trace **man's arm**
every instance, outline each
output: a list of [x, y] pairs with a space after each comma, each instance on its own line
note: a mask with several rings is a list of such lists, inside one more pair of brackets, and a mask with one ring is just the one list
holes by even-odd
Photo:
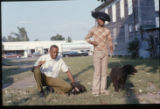
[[93, 35], [92, 29], [87, 35], [85, 38], [86, 41], [91, 44], [95, 46], [99, 45], [96, 43], [98, 42], [92, 41], [90, 39]]
[[39, 66], [40, 66], [46, 62], [47, 61], [40, 61], [38, 65]]
[[66, 72], [68, 77], [71, 81], [73, 84], [75, 81], [70, 71], [69, 70]]
[[112, 41], [111, 33], [109, 32], [108, 36], [108, 40], [109, 44], [110, 53], [113, 54], [113, 50]]
[[47, 61], [39, 61], [38, 63], [33, 66], [35, 67], [39, 67]]
[[40, 66], [46, 62], [44, 61], [40, 61], [39, 60], [38, 65], [35, 66], [35, 64], [32, 68], [31, 71], [34, 72], [34, 69], [38, 67], [42, 67]]

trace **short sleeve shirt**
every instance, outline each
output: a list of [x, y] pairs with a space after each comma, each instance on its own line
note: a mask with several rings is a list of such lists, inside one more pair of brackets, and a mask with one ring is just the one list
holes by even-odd
[[67, 72], [68, 71], [68, 67], [67, 66], [61, 57], [57, 56], [57, 58], [56, 59], [52, 59], [50, 56], [50, 54], [47, 54], [42, 56], [36, 61], [37, 62], [33, 65], [36, 66], [38, 65], [40, 61], [47, 61], [41, 66], [40, 71], [46, 75], [46, 76], [55, 78], [58, 77], [59, 73], [62, 72]]

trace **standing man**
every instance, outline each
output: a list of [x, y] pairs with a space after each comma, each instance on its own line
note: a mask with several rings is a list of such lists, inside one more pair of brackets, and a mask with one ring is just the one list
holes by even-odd
[[[97, 25], [93, 27], [85, 38], [86, 39], [88, 43], [92, 44], [94, 47], [93, 62], [94, 66], [94, 70], [95, 70], [93, 75], [93, 79], [92, 92], [93, 95], [98, 96], [100, 94], [104, 94], [108, 95], [108, 90], [106, 90], [106, 81], [108, 66], [108, 49], [110, 49], [110, 53], [114, 54], [113, 53], [112, 40], [110, 30], [104, 26], [105, 21], [110, 21], [110, 19], [108, 15], [102, 12], [92, 12], [92, 16], [95, 18], [98, 25]], [[93, 37], [93, 40], [89, 39], [92, 37]]]
[[71, 89], [71, 85], [65, 81], [58, 78], [58, 76], [61, 71], [66, 73], [68, 77], [71, 81], [73, 83], [75, 82], [71, 73], [69, 70], [69, 69], [65, 63], [58, 55], [59, 48], [55, 45], [53, 45], [50, 47], [49, 54], [44, 55], [39, 58], [34, 65], [34, 70], [33, 68], [34, 75], [38, 88], [40, 96], [41, 97], [42, 97], [46, 94], [44, 94], [43, 86], [48, 86], [54, 89], [54, 92], [59, 94], [63, 94], [67, 92]]

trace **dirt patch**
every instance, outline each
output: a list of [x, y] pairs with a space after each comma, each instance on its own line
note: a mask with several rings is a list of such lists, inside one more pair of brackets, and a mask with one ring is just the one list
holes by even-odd
[[36, 86], [36, 82], [34, 78], [34, 75], [26, 77], [21, 80], [19, 80], [10, 85], [11, 86], [6, 87], [7, 85], [8, 84], [4, 84], [3, 87], [4, 88], [10, 88], [23, 89], [34, 87]]
[[137, 96], [141, 104], [146, 104], [150, 103], [159, 104], [160, 102], [160, 91], [156, 92], [150, 93], [139, 95]]

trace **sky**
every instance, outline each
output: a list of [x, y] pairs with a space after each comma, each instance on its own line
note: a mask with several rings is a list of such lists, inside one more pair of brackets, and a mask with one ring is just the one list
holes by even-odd
[[42, 40], [50, 40], [51, 37], [57, 35], [55, 34], [59, 34], [61, 35], [67, 39], [68, 36], [72, 38], [72, 40], [84, 40], [84, 39], [88, 32], [95, 24], [95, 20], [91, 15], [91, 11], [93, 10], [101, 4], [102, 3], [96, 0], [70, 0], [68, 1], [43, 1], [13, 2], [1, 2], [1, 6], [2, 30], [2, 37], [4, 36], [6, 37], [12, 33], [10, 32], [14, 32], [18, 33], [18, 31], [17, 27], [24, 27], [27, 32], [29, 39], [32, 41], [36, 39]]

